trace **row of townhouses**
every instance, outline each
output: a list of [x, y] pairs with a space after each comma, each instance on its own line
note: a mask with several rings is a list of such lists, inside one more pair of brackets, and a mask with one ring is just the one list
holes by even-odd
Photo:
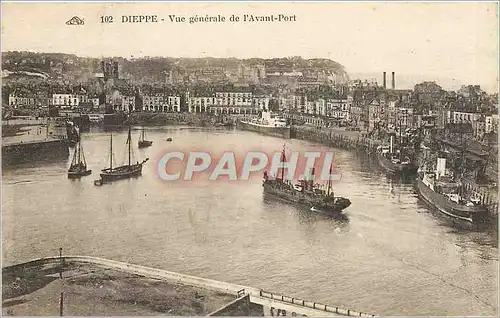
[[[40, 93], [32, 94], [24, 92], [13, 92], [9, 97], [9, 105], [15, 108], [36, 108], [49, 105], [61, 108], [87, 107], [91, 109], [97, 109], [105, 103], [113, 105], [114, 109], [123, 111], [170, 112], [178, 112], [185, 111], [193, 113], [201, 113], [206, 112], [218, 114], [256, 114], [263, 109], [269, 109], [270, 96], [257, 96], [250, 92], [217, 92], [213, 94], [195, 94], [187, 91], [184, 96], [184, 109], [181, 105], [182, 97], [171, 93], [159, 93], [137, 94], [132, 90], [123, 89], [113, 91], [105, 96], [104, 101], [98, 97], [87, 94], [83, 91], [76, 93], [55, 93], [50, 96]], [[402, 126], [409, 127], [419, 125], [421, 116], [414, 115], [414, 108], [410, 106], [411, 95], [395, 98], [385, 98], [378, 96], [369, 99], [357, 100], [349, 93], [340, 95], [333, 98], [320, 98], [303, 94], [286, 94], [279, 96], [278, 101], [280, 109], [295, 113], [326, 118], [336, 121], [357, 125], [364, 123], [370, 131], [380, 124], [390, 127]], [[497, 131], [498, 121], [498, 115], [490, 115], [472, 111], [448, 110], [443, 110], [437, 113], [437, 124], [442, 126], [448, 123], [470, 123], [474, 130], [474, 135], [480, 137], [489, 132]]]
[[188, 91], [186, 94], [186, 101], [188, 112], [200, 113], [201, 112], [209, 112], [217, 114], [227, 113], [246, 114], [257, 114], [260, 110], [269, 108], [270, 97], [266, 96], [256, 96], [249, 92], [218, 92], [213, 95], [215, 96], [191, 96]]
[[306, 95], [289, 95], [291, 96], [280, 97], [279, 102], [280, 108], [295, 112], [302, 113], [310, 115], [321, 116], [344, 121], [351, 121], [351, 109], [353, 106], [353, 97], [350, 95], [342, 96], [335, 98], [331, 98], [327, 99], [321, 98], [312, 99]]
[[[35, 108], [53, 106], [63, 109], [80, 108], [85, 107], [95, 109], [104, 104], [112, 105], [115, 110], [128, 112], [129, 110], [134, 111], [163, 112], [181, 112], [181, 96], [167, 93], [160, 93], [138, 94], [130, 90], [123, 90], [114, 90], [110, 93], [106, 94], [104, 100], [100, 99], [98, 96], [89, 96], [83, 93], [76, 94], [68, 93], [62, 93], [52, 94], [52, 97], [37, 98], [32, 94], [16, 92], [11, 93], [9, 97], [9, 105], [14, 108]], [[184, 99], [187, 112], [194, 112], [229, 113], [253, 114], [263, 109], [268, 109], [269, 105], [270, 97], [266, 96], [256, 96], [250, 92], [218, 92], [214, 94], [206, 94], [202, 96], [191, 94], [189, 91], [185, 93]]]

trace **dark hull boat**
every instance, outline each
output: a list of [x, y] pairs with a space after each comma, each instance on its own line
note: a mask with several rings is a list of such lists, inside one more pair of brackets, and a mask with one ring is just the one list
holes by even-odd
[[142, 128], [141, 134], [140, 138], [138, 142], [138, 148], [143, 148], [148, 147], [152, 145], [153, 141], [146, 140], [146, 138], [144, 128]]
[[108, 182], [136, 177], [140, 176], [142, 174], [142, 170], [143, 164], [149, 160], [149, 158], [147, 158], [141, 162], [132, 163], [131, 130], [129, 125], [127, 141], [128, 155], [128, 164], [116, 167], [113, 167], [113, 142], [112, 133], [110, 136], [110, 167], [105, 169], [101, 169], [100, 179], [94, 181], [94, 184], [98, 186]]
[[[312, 211], [333, 216], [338, 215], [345, 209], [351, 205], [351, 201], [347, 198], [334, 196], [334, 195], [331, 191], [331, 180], [328, 181], [328, 188], [326, 191], [314, 186], [312, 181], [307, 181], [301, 180], [300, 184], [293, 185], [290, 181], [284, 179], [283, 173], [284, 169], [282, 169], [282, 174], [281, 178], [277, 178], [271, 179], [267, 174], [267, 172], [264, 173], [263, 186], [264, 194], [269, 194], [288, 202], [306, 207]], [[283, 149], [282, 158], [282, 162], [286, 161], [284, 150]], [[330, 175], [332, 171], [332, 167], [330, 167]], [[312, 174], [314, 176], [314, 168]]]
[[444, 158], [438, 158], [438, 164], [435, 172], [425, 171], [420, 171], [417, 180], [417, 190], [420, 197], [427, 203], [440, 212], [457, 220], [475, 224], [479, 224], [484, 222], [488, 215], [488, 211], [485, 205], [481, 204], [480, 200], [470, 193], [466, 193], [460, 183], [455, 181], [445, 174], [445, 168], [446, 162]]
[[399, 147], [402, 149], [394, 149], [393, 144], [393, 135], [390, 138], [390, 146], [381, 146], [377, 147], [376, 154], [377, 160], [379, 164], [386, 172], [390, 174], [405, 175], [411, 175], [416, 173], [418, 169], [416, 165], [412, 162], [408, 156], [404, 156], [402, 152], [405, 148]]
[[448, 216], [459, 220], [477, 224], [483, 222], [487, 215], [487, 210], [484, 206], [476, 205], [469, 206], [451, 201], [447, 196], [433, 191], [429, 186], [425, 184], [421, 178], [417, 178], [417, 188], [420, 197], [430, 205], [440, 212]]
[[115, 181], [117, 180], [140, 176], [142, 173], [142, 166], [148, 159], [138, 163], [131, 165], [126, 165], [113, 168], [103, 169], [100, 175], [103, 182]]
[[289, 187], [283, 186], [287, 184], [278, 179], [276, 180], [272, 180], [264, 181], [263, 186], [265, 194], [270, 194], [288, 202], [306, 207], [312, 211], [330, 215], [338, 215], [345, 209], [349, 207], [351, 203], [349, 199], [341, 197], [329, 197], [327, 198], [320, 195], [316, 196], [297, 190], [290, 184]]
[[81, 138], [77, 143], [70, 168], [68, 170], [68, 178], [78, 178], [92, 174], [92, 170], [88, 170], [84, 154], [82, 150], [81, 142]]
[[90, 175], [92, 172], [92, 170], [88, 170], [86, 166], [82, 165], [80, 166], [71, 166], [69, 170], [68, 171], [68, 178], [79, 178], [81, 177]]
[[380, 166], [387, 172], [393, 174], [401, 174], [408, 175], [415, 174], [418, 169], [415, 165], [408, 161], [406, 162], [399, 162], [398, 163], [399, 159], [395, 160], [389, 159], [386, 154], [384, 154], [377, 150], [377, 160]]
[[138, 148], [143, 148], [148, 147], [152, 145], [153, 141], [140, 140], [138, 143]]

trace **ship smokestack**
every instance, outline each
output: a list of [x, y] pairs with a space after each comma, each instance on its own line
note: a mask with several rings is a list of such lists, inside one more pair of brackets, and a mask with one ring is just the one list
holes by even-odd
[[383, 88], [386, 89], [386, 72], [383, 72]]
[[437, 178], [438, 179], [442, 176], [446, 175], [445, 174], [446, 168], [446, 158], [437, 158], [436, 172]]
[[392, 72], [392, 88], [394, 91], [395, 87], [395, 72]]

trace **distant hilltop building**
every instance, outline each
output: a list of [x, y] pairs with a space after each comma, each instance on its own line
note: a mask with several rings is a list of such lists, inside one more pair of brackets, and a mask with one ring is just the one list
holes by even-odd
[[119, 71], [118, 62], [114, 61], [101, 61], [101, 69], [105, 80], [112, 79], [118, 79], [119, 77]]
[[240, 64], [238, 67], [237, 71], [238, 77], [240, 80], [249, 82], [254, 83], [258, 83], [262, 80], [266, 78], [266, 68], [264, 64], [252, 65]]

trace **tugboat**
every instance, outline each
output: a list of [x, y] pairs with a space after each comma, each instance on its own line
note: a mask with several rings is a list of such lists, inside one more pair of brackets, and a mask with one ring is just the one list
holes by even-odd
[[249, 121], [240, 121], [237, 126], [242, 129], [257, 132], [266, 135], [283, 138], [290, 138], [291, 134], [291, 128], [288, 124], [286, 119], [276, 114], [273, 114], [269, 111], [263, 110], [260, 118]]
[[139, 140], [138, 143], [138, 148], [143, 148], [148, 147], [152, 145], [153, 141], [146, 140], [144, 127], [142, 127], [141, 135]]
[[[273, 195], [286, 201], [308, 207], [312, 211], [332, 216], [340, 214], [343, 210], [351, 205], [351, 201], [349, 199], [341, 197], [337, 197], [332, 193], [331, 180], [328, 181], [328, 186], [326, 191], [322, 189], [312, 181], [300, 180], [300, 183], [294, 185], [288, 180], [284, 180], [284, 167], [283, 165], [281, 176], [281, 178], [273, 178], [269, 177], [267, 171], [264, 172], [263, 183], [264, 193]], [[281, 160], [284, 163], [286, 159], [284, 147], [283, 150]], [[330, 176], [332, 172], [332, 166], [330, 166]], [[312, 170], [312, 174], [314, 177], [314, 167]]]
[[390, 174], [395, 174], [410, 175], [416, 173], [418, 169], [413, 163], [409, 156], [404, 155], [402, 152], [403, 149], [394, 150], [393, 139], [393, 135], [390, 138], [390, 146], [378, 146], [376, 152], [379, 165]]
[[142, 170], [143, 164], [149, 160], [149, 158], [147, 158], [141, 162], [137, 162], [133, 165], [131, 158], [132, 154], [131, 141], [131, 128], [129, 124], [128, 133], [127, 142], [126, 142], [128, 150], [128, 164], [116, 167], [113, 167], [113, 142], [112, 133], [110, 133], [110, 168], [102, 169], [100, 175], [101, 179], [93, 181], [95, 185], [101, 185], [105, 183], [117, 180], [140, 176], [142, 174]]
[[472, 193], [467, 193], [459, 180], [455, 180], [446, 170], [446, 158], [437, 158], [436, 170], [432, 171], [425, 167], [418, 170], [417, 185], [417, 189], [421, 198], [437, 210], [452, 218], [474, 224], [478, 224], [483, 222], [487, 216], [487, 207]]
[[84, 176], [90, 175], [92, 172], [92, 170], [88, 170], [86, 162], [84, 153], [82, 150], [81, 142], [81, 138], [80, 138], [77, 143], [70, 168], [68, 170], [68, 178], [78, 178]]

